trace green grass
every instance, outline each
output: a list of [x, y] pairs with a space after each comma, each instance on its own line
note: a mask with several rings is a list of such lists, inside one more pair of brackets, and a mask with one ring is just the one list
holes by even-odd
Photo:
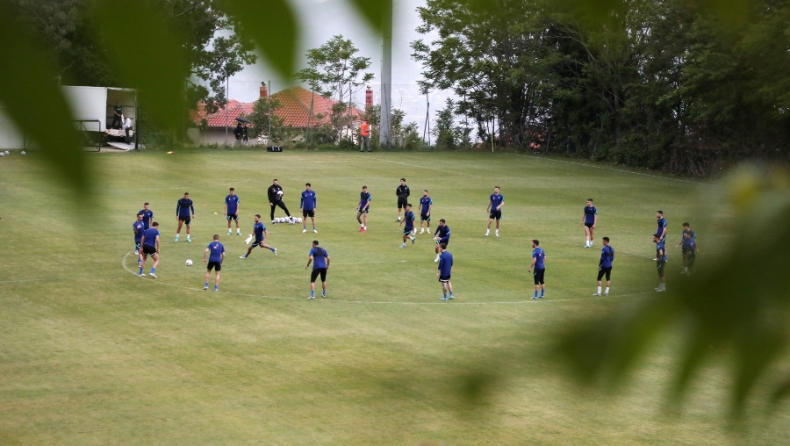
[[[0, 444], [418, 444], [422, 441], [451, 444], [779, 444], [787, 439], [789, 412], [783, 408], [769, 419], [755, 410], [744, 434], [728, 432], [725, 420], [728, 378], [722, 367], [711, 366], [696, 383], [679, 416], [663, 413], [664, 389], [672, 377], [676, 340], [659, 343], [618, 395], [608, 396], [571, 385], [564, 371], [540, 354], [561, 326], [635, 302], [656, 286], [651, 239], [655, 209], [663, 208], [670, 223], [670, 243], [675, 244], [682, 220], [690, 219], [706, 191], [687, 181], [526, 156], [479, 154], [346, 154], [180, 151], [175, 155], [135, 153], [92, 156], [98, 182], [86, 208], [76, 211], [32, 156], [13, 156], [0, 161], [1, 256], [0, 329]], [[318, 195], [318, 237], [289, 225], [267, 225], [278, 256], [259, 249], [243, 262], [244, 237], [226, 236], [221, 204], [230, 186], [240, 195], [244, 235], [251, 232], [253, 213], [268, 215], [266, 189], [276, 176], [284, 187], [286, 204], [295, 213], [303, 183], [310, 181]], [[394, 191], [401, 176], [406, 176], [414, 197], [427, 187], [434, 201], [434, 221], [444, 217], [452, 229], [454, 303], [440, 303], [431, 237], [420, 235], [416, 244], [400, 250]], [[136, 278], [131, 223], [145, 200], [151, 203], [163, 236], [159, 280]], [[318, 238], [332, 257], [328, 300], [309, 301], [309, 275], [304, 267], [312, 238]], [[219, 293], [203, 292], [202, 252], [213, 233], [219, 233], [228, 252]], [[609, 235], [617, 252], [611, 298], [592, 299], [601, 238]], [[547, 254], [547, 300], [533, 303], [529, 267], [532, 238], [538, 238]], [[176, 200], [187, 190], [196, 201], [192, 243], [174, 243]], [[485, 238], [487, 196], [497, 184], [506, 198], [502, 236]], [[586, 197], [594, 197], [600, 216], [595, 249], [585, 250], [579, 221]], [[354, 209], [363, 183], [373, 195], [368, 234], [359, 234]], [[726, 223], [700, 230], [701, 261], [725, 239], [717, 235]], [[467, 377], [491, 376], [480, 399], [468, 399]], [[680, 269], [679, 255], [672, 251], [668, 288]], [[183, 265], [188, 257], [196, 262], [192, 269]]]

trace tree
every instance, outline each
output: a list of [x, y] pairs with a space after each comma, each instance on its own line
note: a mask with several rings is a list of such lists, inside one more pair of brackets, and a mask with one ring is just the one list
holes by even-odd
[[443, 149], [455, 149], [457, 145], [459, 130], [455, 122], [455, 105], [452, 99], [448, 98], [444, 109], [437, 111], [436, 123], [431, 133], [435, 136], [436, 146]]
[[[288, 129], [284, 124], [285, 120], [276, 113], [283, 107], [282, 103], [277, 99], [272, 97], [262, 97], [256, 101], [253, 107], [253, 112], [248, 116], [253, 125], [251, 136], [256, 137], [265, 134], [268, 138], [268, 144], [280, 143], [288, 138]], [[271, 129], [271, 135], [269, 135], [269, 129]]]

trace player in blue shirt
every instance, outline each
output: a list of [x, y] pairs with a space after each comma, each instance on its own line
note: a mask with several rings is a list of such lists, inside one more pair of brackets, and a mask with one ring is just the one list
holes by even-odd
[[658, 210], [656, 213], [657, 223], [657, 229], [655, 233], [659, 235], [662, 242], [665, 241], [667, 230], [667, 221], [664, 219], [662, 210]]
[[[420, 235], [424, 232], [430, 233], [430, 226], [432, 206], [433, 203], [431, 198], [429, 196], [429, 191], [424, 189], [423, 195], [420, 199], [420, 221], [421, 219], [420, 228]], [[427, 230], [423, 230], [423, 225], [427, 222]]]
[[232, 235], [231, 226], [231, 220], [235, 220], [236, 227], [237, 231], [237, 235], [240, 236], [241, 234], [239, 226], [239, 197], [235, 193], [235, 189], [230, 187], [229, 191], [229, 195], [226, 196], [225, 201], [225, 205], [224, 214], [228, 222], [228, 235]]
[[160, 241], [160, 233], [158, 230], [158, 222], [152, 222], [150, 229], [145, 230], [141, 239], [142, 253], [142, 260], [139, 265], [139, 276], [144, 278], [145, 274], [143, 273], [146, 261], [149, 255], [151, 255], [154, 261], [150, 274], [151, 277], [156, 278], [155, 270], [159, 263]]
[[[542, 248], [539, 247], [539, 240], [536, 239], [532, 241], [533, 252], [532, 255], [532, 263], [527, 272], [532, 272], [533, 268], [536, 271], [533, 273], [535, 290], [534, 291], [533, 299], [544, 298], [545, 296], [545, 284], [544, 280], [545, 270], [545, 264], [546, 258], [545, 253]], [[540, 288], [540, 296], [537, 295]]]
[[134, 237], [136, 246], [134, 251], [138, 258], [138, 264], [141, 264], [142, 258], [140, 251], [141, 248], [140, 244], [144, 231], [145, 231], [143, 222], [142, 220], [143, 216], [142, 212], [138, 213], [136, 221], [133, 224]]
[[500, 221], [502, 216], [501, 209], [504, 204], [504, 197], [500, 193], [500, 188], [496, 186], [493, 193], [490, 197], [489, 206], [488, 204], [487, 211], [489, 214], [489, 220], [485, 236], [489, 236], [490, 228], [493, 221], [496, 220], [496, 230], [495, 235], [499, 237]]
[[311, 217], [313, 228], [313, 233], [318, 233], [315, 221], [315, 212], [317, 209], [316, 193], [311, 190], [311, 183], [305, 183], [306, 189], [301, 195], [300, 210], [302, 210], [304, 220], [303, 223], [303, 233], [307, 233], [306, 224], [306, 217]]
[[363, 186], [360, 195], [360, 199], [358, 203], [357, 210], [358, 210], [357, 219], [360, 224], [360, 232], [366, 232], [367, 220], [367, 215], [369, 211], [370, 203], [372, 199], [372, 195], [368, 191], [367, 186]]
[[411, 210], [413, 206], [409, 203], [407, 203], [405, 209], [404, 218], [399, 222], [399, 226], [402, 226], [405, 221], [405, 226], [403, 230], [403, 242], [400, 248], [404, 248], [406, 245], [407, 239], [411, 239], [413, 245], [415, 240], [413, 233], [416, 232], [414, 226], [414, 222], [415, 218], [414, 214]]
[[451, 282], [451, 271], [453, 264], [453, 257], [450, 252], [446, 251], [447, 245], [443, 243], [438, 245], [440, 250], [441, 250], [437, 272], [437, 278], [442, 285], [443, 295], [442, 301], [447, 301], [447, 294], [449, 290], [449, 297], [452, 301], [454, 298]]
[[446, 219], [440, 219], [439, 224], [436, 231], [434, 235], [434, 239], [436, 242], [436, 246], [435, 251], [437, 255], [434, 262], [438, 262], [440, 259], [440, 245], [443, 244], [446, 246], [449, 245], [450, 236], [451, 234], [449, 226], [446, 225]]
[[327, 298], [327, 290], [326, 277], [330, 263], [330, 258], [326, 250], [320, 247], [319, 246], [319, 241], [315, 240], [312, 243], [312, 248], [309, 253], [309, 257], [305, 269], [309, 268], [312, 261], [313, 263], [313, 270], [311, 274], [311, 293], [309, 299], [315, 299], [315, 282], [319, 275], [321, 276], [322, 288], [322, 297]]
[[150, 228], [150, 224], [153, 220], [154, 214], [150, 209], [150, 204], [146, 202], [145, 204], [144, 202], [144, 209], [138, 212], [143, 214], [143, 218], [142, 221], [144, 225], [144, 230], [145, 230]]
[[655, 290], [659, 292], [663, 292], [666, 291], [665, 282], [665, 266], [667, 258], [665, 245], [662, 239], [662, 234], [657, 233], [653, 235], [653, 240], [656, 245], [656, 257], [657, 271], [660, 281], [659, 286]]
[[585, 207], [582, 219], [580, 224], [583, 228], [584, 226], [586, 241], [584, 248], [590, 248], [593, 246], [594, 234], [594, 230], [597, 224], [597, 209], [593, 205], [593, 199], [589, 198]]
[[253, 232], [254, 238], [253, 242], [245, 255], [240, 256], [240, 258], [245, 259], [250, 255], [252, 251], [255, 247], [259, 247], [271, 250], [276, 257], [277, 253], [277, 249], [269, 246], [263, 242], [267, 236], [268, 238], [268, 232], [265, 226], [261, 221], [261, 215], [257, 213], [254, 217], [255, 224]]
[[610, 289], [611, 280], [610, 281], [615, 251], [609, 244], [609, 237], [603, 237], [602, 240], [603, 246], [599, 263], [597, 282], [597, 292], [593, 296], [601, 296], [601, 280], [605, 274], [606, 277], [606, 288], [604, 294], [607, 297]]
[[[220, 277], [221, 265], [225, 257], [225, 250], [223, 245], [219, 241], [219, 235], [215, 234], [212, 241], [204, 251], [203, 263], [207, 265], [204, 290], [208, 290], [209, 285], [210, 273], [213, 268], [215, 271], [215, 282], [214, 291], [217, 292], [220, 281]], [[206, 257], [209, 253], [208, 263]]]
[[[690, 229], [690, 223], [684, 222], [682, 225], [683, 229], [680, 241], [676, 246], [677, 248], [682, 246], [682, 254], [684, 269], [680, 274], [689, 274], [688, 254], [690, 253], [695, 256], [698, 252], [696, 241], [696, 232]], [[693, 248], [690, 252], [688, 246], [693, 244]], [[688, 239], [686, 236], [688, 233]], [[691, 240], [690, 242], [686, 240]]]
[[[175, 238], [175, 242], [178, 242], [182, 225], [186, 223], [187, 242], [191, 242], [190, 234], [191, 222], [195, 217], [193, 202], [190, 198], [188, 192], [185, 192], [184, 197], [178, 200], [176, 209], [176, 213], [178, 222], [177, 233]], [[190, 210], [191, 212], [191, 218], [190, 215]]]

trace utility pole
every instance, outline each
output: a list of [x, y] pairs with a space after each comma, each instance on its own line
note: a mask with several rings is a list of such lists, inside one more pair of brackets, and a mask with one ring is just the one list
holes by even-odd
[[393, 25], [393, 7], [392, 0], [384, 0], [383, 28], [383, 45], [381, 97], [380, 138], [380, 143], [382, 147], [388, 147], [391, 143], [391, 103], [392, 81], [392, 47]]
[[271, 99], [272, 95], [271, 84], [271, 79], [268, 82], [268, 90], [267, 105], [268, 111], [267, 109], [268, 119], [268, 146], [273, 146], [273, 142], [271, 124], [272, 119], [271, 106]]
[[426, 118], [425, 122], [423, 139], [425, 142], [427, 134], [428, 149], [430, 147], [430, 118], [429, 120], [430, 113], [430, 109], [429, 94], [430, 93], [426, 92], [426, 102], [427, 106], [426, 111]]
[[228, 109], [229, 105], [229, 79], [227, 75], [227, 69], [225, 73], [226, 75], [226, 95], [225, 116], [226, 114], [225, 132], [224, 145], [227, 146], [228, 131], [229, 121]]

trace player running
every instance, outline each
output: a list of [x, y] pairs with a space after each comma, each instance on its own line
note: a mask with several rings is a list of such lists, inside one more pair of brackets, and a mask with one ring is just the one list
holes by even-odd
[[305, 269], [309, 268], [312, 261], [313, 263], [313, 270], [311, 274], [311, 293], [309, 299], [315, 299], [315, 282], [319, 275], [321, 276], [322, 288], [322, 297], [327, 298], [327, 290], [326, 277], [330, 263], [330, 258], [326, 250], [320, 247], [318, 239], [312, 242], [312, 248], [309, 253], [309, 258]]
[[603, 246], [599, 263], [597, 282], [597, 293], [593, 294], [595, 296], [601, 296], [601, 280], [605, 274], [606, 277], [606, 288], [603, 295], [608, 296], [610, 288], [611, 281], [610, 281], [615, 251], [609, 244], [609, 237], [603, 237], [602, 240]]
[[433, 203], [431, 197], [430, 199], [428, 190], [424, 190], [423, 195], [420, 199], [420, 234], [424, 232], [423, 225], [427, 222], [427, 230], [424, 231], [430, 234], [430, 225], [432, 206]]
[[504, 204], [504, 197], [500, 193], [500, 188], [496, 186], [493, 193], [490, 197], [489, 206], [488, 204], [487, 211], [489, 214], [489, 220], [485, 236], [489, 236], [490, 228], [493, 221], [496, 220], [496, 230], [495, 235], [499, 237], [500, 221], [502, 216], [501, 209]]
[[411, 239], [413, 245], [415, 240], [413, 233], [416, 232], [414, 225], [415, 216], [411, 210], [412, 206], [410, 203], [407, 203], [405, 207], [404, 219], [400, 221], [399, 226], [402, 226], [405, 221], [406, 224], [403, 231], [403, 242], [400, 248], [404, 248], [406, 245], [407, 239]]
[[580, 225], [584, 227], [586, 240], [584, 248], [590, 248], [593, 246], [594, 234], [594, 230], [597, 224], [597, 209], [593, 205], [593, 199], [589, 198], [585, 207], [582, 219]]
[[[682, 225], [683, 229], [681, 238], [676, 247], [677, 248], [682, 246], [682, 254], [684, 269], [680, 274], [689, 274], [688, 255], [689, 253], [687, 245], [693, 245], [691, 253], [695, 256], [698, 252], [696, 241], [696, 235], [695, 231], [691, 230], [689, 222], [684, 222]], [[689, 235], [690, 243], [686, 237], [687, 233]]]
[[137, 218], [133, 225], [134, 237], [136, 246], [135, 249], [135, 255], [138, 255], [138, 265], [141, 261], [140, 250], [140, 242], [142, 238], [144, 232], [143, 213], [141, 212], [137, 214]]
[[226, 196], [225, 201], [225, 205], [224, 214], [228, 222], [228, 235], [232, 235], [231, 224], [231, 220], [235, 220], [236, 227], [238, 236], [241, 236], [239, 225], [239, 197], [235, 193], [235, 189], [230, 187], [229, 191], [229, 195]]
[[450, 236], [451, 235], [449, 226], [446, 225], [446, 219], [440, 219], [438, 227], [434, 235], [434, 239], [436, 242], [436, 246], [435, 251], [437, 255], [434, 262], [438, 262], [440, 259], [440, 245], [444, 243], [445, 247], [449, 244]]
[[154, 214], [150, 209], [150, 206], [148, 202], [144, 203], [144, 209], [138, 212], [143, 214], [143, 219], [142, 219], [144, 226], [144, 230], [150, 228], [150, 224], [153, 220]]
[[[535, 239], [532, 242], [533, 251], [532, 256], [533, 257], [531, 267], [527, 270], [531, 273], [534, 268], [535, 272], [533, 274], [535, 287], [533, 299], [537, 300], [537, 299], [545, 297], [545, 284], [544, 280], [545, 270], [545, 264], [546, 258], [545, 253], [542, 248], [539, 247], [539, 240]], [[537, 295], [540, 288], [540, 296]]]
[[153, 265], [149, 273], [151, 277], [156, 278], [155, 270], [159, 263], [160, 241], [160, 233], [158, 230], [159, 222], [153, 222], [150, 228], [144, 231], [141, 241], [142, 251], [142, 260], [139, 266], [139, 277], [145, 277], [144, 270], [146, 261], [149, 255], [151, 255], [154, 261]]
[[360, 199], [357, 208], [358, 213], [356, 217], [361, 226], [359, 232], [366, 232], [367, 220], [367, 216], [369, 209], [370, 203], [372, 199], [372, 195], [368, 191], [367, 186], [363, 186], [360, 195]]
[[400, 184], [396, 190], [396, 194], [398, 198], [397, 204], [398, 210], [398, 217], [396, 221], [399, 222], [401, 221], [401, 209], [406, 207], [410, 193], [410, 189], [406, 184], [406, 179], [401, 177]]
[[[189, 192], [185, 192], [183, 198], [179, 199], [177, 203], [176, 212], [178, 223], [177, 233], [175, 238], [175, 242], [179, 241], [180, 232], [183, 224], [186, 224], [187, 242], [191, 242], [190, 234], [191, 228], [191, 220], [195, 218], [195, 213], [193, 203], [189, 196]], [[191, 212], [191, 218], [190, 215], [190, 210]]]
[[451, 271], [453, 264], [453, 257], [451, 253], [446, 251], [447, 245], [443, 243], [438, 246], [441, 251], [439, 263], [436, 275], [438, 280], [442, 284], [443, 296], [442, 301], [447, 301], [447, 293], [449, 290], [449, 299], [453, 300], [454, 297], [450, 280], [451, 278]]
[[[204, 251], [203, 263], [207, 265], [204, 290], [208, 290], [211, 270], [214, 269], [215, 273], [215, 282], [214, 291], [217, 292], [220, 281], [220, 277], [221, 265], [225, 257], [225, 250], [223, 245], [219, 241], [219, 235], [215, 234], [212, 241]], [[210, 254], [207, 262], [206, 256], [210, 251]]]
[[307, 233], [306, 224], [306, 220], [308, 216], [311, 218], [313, 227], [313, 232], [318, 234], [315, 221], [315, 212], [317, 209], [317, 200], [315, 191], [311, 190], [311, 183], [305, 183], [306, 189], [301, 195], [300, 210], [302, 211], [304, 220], [303, 223], [303, 233]]
[[277, 253], [277, 249], [269, 246], [263, 242], [267, 236], [268, 238], [268, 232], [265, 226], [261, 221], [261, 215], [257, 213], [254, 217], [255, 222], [253, 232], [254, 237], [254, 241], [248, 249], [245, 255], [240, 256], [240, 258], [245, 259], [249, 256], [255, 247], [259, 247], [271, 250], [276, 257]]
[[655, 290], [659, 292], [663, 292], [666, 291], [665, 282], [665, 266], [667, 258], [665, 244], [661, 237], [661, 234], [658, 233], [653, 236], [653, 240], [656, 245], [656, 259], [657, 271], [660, 281], [659, 286]]
[[270, 209], [270, 219], [272, 220], [272, 224], [276, 224], [274, 215], [276, 207], [280, 206], [279, 207], [284, 210], [287, 216], [293, 224], [293, 218], [290, 214], [282, 199], [284, 193], [282, 188], [279, 184], [277, 179], [273, 179], [273, 184], [269, 187], [267, 191], [269, 201]]

